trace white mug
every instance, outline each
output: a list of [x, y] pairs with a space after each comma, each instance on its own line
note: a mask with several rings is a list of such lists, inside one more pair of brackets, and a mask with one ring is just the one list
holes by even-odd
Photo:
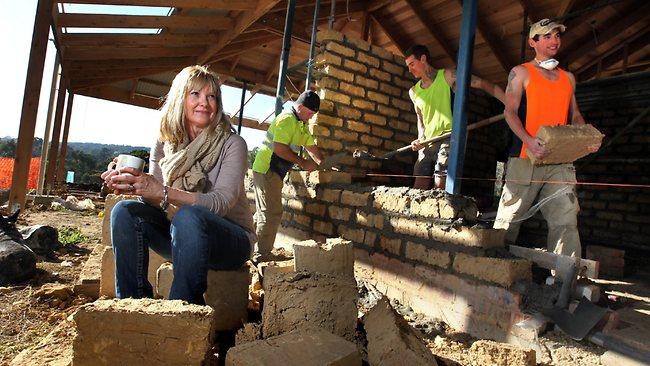
[[145, 162], [143, 159], [131, 155], [125, 154], [121, 154], [117, 157], [116, 161], [112, 161], [107, 165], [107, 170], [117, 169], [120, 174], [128, 175], [132, 175], [126, 172], [122, 173], [121, 170], [126, 167], [129, 167], [142, 172], [144, 168]]

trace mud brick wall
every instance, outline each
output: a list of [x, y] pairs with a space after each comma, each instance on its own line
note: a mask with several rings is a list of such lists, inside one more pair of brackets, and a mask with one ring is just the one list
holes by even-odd
[[[364, 41], [331, 31], [322, 31], [317, 35], [321, 46], [315, 62], [315, 76], [317, 88], [322, 100], [320, 111], [311, 130], [316, 138], [317, 144], [327, 154], [358, 149], [364, 150], [379, 156], [409, 144], [417, 137], [417, 117], [407, 91], [417, 82], [408, 71], [403, 58]], [[469, 134], [465, 164], [465, 175], [469, 177], [494, 178], [497, 152], [495, 145], [488, 143], [502, 138], [504, 125], [488, 127]], [[411, 174], [416, 153], [405, 153], [385, 162], [349, 158], [343, 161], [346, 171], [351, 172], [356, 180], [364, 177], [364, 173], [373, 172], [400, 174]], [[469, 123], [500, 113], [503, 109], [496, 100], [479, 91], [471, 91], [469, 98]], [[491, 205], [494, 182], [488, 181], [468, 181], [463, 187], [463, 193], [479, 198]], [[366, 181], [396, 186], [413, 184], [411, 180], [372, 177]]]
[[515, 321], [521, 320], [521, 296], [510, 288], [516, 283], [531, 281], [531, 262], [514, 258], [504, 249], [504, 231], [468, 224], [476, 217], [477, 209], [474, 199], [458, 195], [450, 195], [441, 191], [422, 191], [405, 187], [367, 186], [352, 182], [350, 173], [334, 172], [290, 172], [283, 188], [283, 203], [284, 209], [281, 232], [297, 241], [307, 239], [323, 240], [328, 237], [341, 237], [354, 242], [358, 277], [372, 282], [384, 292], [419, 311], [445, 320], [454, 327], [482, 337], [504, 340]]
[[[650, 122], [650, 114], [641, 120], [633, 127], [625, 130], [629, 123], [650, 105], [650, 73], [639, 73], [625, 76], [599, 80], [578, 84], [576, 95], [581, 111], [586, 121], [592, 124], [606, 135], [603, 141], [603, 146], [609, 143], [613, 137], [623, 131], [622, 135], [598, 153], [579, 160], [575, 163], [579, 182], [619, 183], [650, 185]], [[635, 188], [579, 185], [577, 189], [581, 210], [579, 216], [579, 228], [584, 250], [589, 244], [596, 244], [628, 250], [627, 261], [642, 263], [648, 258], [650, 246], [650, 188]], [[544, 245], [546, 236], [546, 225], [541, 215], [523, 224], [520, 240]]]

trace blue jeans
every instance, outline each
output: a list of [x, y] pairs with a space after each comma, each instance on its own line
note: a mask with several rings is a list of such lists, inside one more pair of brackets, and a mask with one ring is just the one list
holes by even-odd
[[161, 209], [137, 200], [125, 200], [117, 203], [111, 211], [111, 233], [116, 265], [116, 294], [118, 298], [140, 298], [153, 296], [153, 289], [147, 278], [149, 247], [166, 259], [172, 260], [174, 276], [169, 298], [185, 300], [195, 304], [204, 304], [203, 294], [207, 287], [207, 270], [234, 270], [240, 268], [250, 257], [250, 242], [245, 230], [236, 224], [211, 212], [206, 208], [198, 206], [182, 206], [170, 222]]

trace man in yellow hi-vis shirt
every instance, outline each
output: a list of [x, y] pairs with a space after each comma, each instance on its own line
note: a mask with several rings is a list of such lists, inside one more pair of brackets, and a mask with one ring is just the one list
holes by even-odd
[[[253, 174], [255, 190], [256, 212], [254, 216], [258, 240], [254, 260], [260, 261], [269, 256], [273, 246], [282, 215], [282, 209], [281, 194], [284, 177], [294, 164], [307, 171], [315, 170], [323, 159], [322, 153], [315, 144], [313, 136], [309, 131], [306, 122], [319, 110], [320, 102], [319, 96], [314, 91], [305, 91], [298, 98], [292, 108], [279, 114], [270, 125], [264, 143], [257, 153], [253, 166]], [[313, 160], [305, 159], [298, 155], [301, 147], [305, 148]]]

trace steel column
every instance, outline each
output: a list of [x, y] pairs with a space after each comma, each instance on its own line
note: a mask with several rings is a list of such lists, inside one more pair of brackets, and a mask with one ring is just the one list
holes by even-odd
[[237, 131], [238, 135], [241, 135], [242, 124], [243, 118], [243, 114], [245, 103], [245, 96], [247, 88], [247, 82], [245, 81], [243, 82], [241, 99], [240, 103], [239, 118], [238, 130]]
[[320, 6], [320, 0], [315, 0], [315, 7], [313, 19], [311, 39], [310, 46], [309, 59], [307, 65], [307, 71], [305, 87], [305, 91], [310, 89], [310, 85], [312, 81], [312, 72], [313, 68], [315, 47], [317, 35], [318, 21]]
[[453, 194], [459, 194], [461, 189], [461, 183], [459, 178], [462, 176], [467, 134], [467, 115], [466, 102], [471, 79], [471, 70], [476, 27], [477, 11], [477, 0], [464, 0], [463, 3], [461, 29], [458, 54], [456, 86], [456, 91], [453, 108], [453, 121], [450, 145], [450, 153], [446, 183], [446, 192]]
[[278, 115], [282, 110], [283, 100], [285, 93], [285, 85], [287, 74], [288, 61], [291, 45], [291, 39], [295, 6], [295, 0], [288, 0], [283, 39], [283, 47], [281, 57], [278, 81], [276, 93], [275, 114]]

